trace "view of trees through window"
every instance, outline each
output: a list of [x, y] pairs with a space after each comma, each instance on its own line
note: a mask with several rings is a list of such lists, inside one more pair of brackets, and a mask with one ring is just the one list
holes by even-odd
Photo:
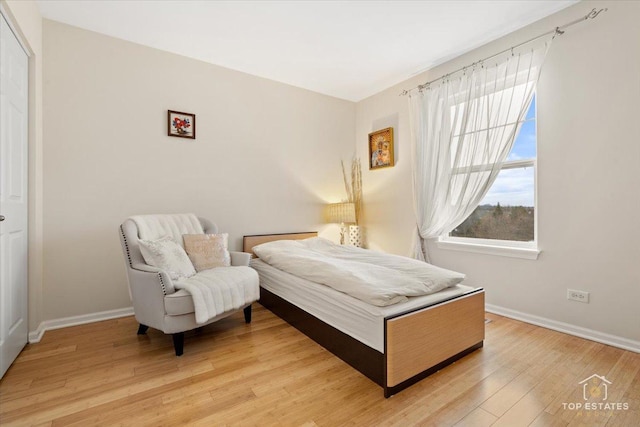
[[480, 204], [466, 220], [449, 234], [453, 237], [460, 237], [529, 242], [535, 239], [535, 164], [536, 154], [535, 97], [534, 97], [511, 151], [496, 180]]
[[534, 241], [534, 207], [516, 206], [503, 206], [499, 203], [496, 205], [481, 205], [459, 226], [451, 233], [451, 236], [458, 237], [468, 237], [490, 239], [522, 241]]

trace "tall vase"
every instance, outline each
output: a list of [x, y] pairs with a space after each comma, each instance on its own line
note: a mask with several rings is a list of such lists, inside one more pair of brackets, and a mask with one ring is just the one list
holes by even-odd
[[350, 225], [349, 228], [349, 245], [357, 247], [362, 247], [362, 239], [360, 227], [357, 225]]

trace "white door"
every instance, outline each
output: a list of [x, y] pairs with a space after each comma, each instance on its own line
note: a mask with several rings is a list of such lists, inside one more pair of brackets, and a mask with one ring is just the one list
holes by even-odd
[[28, 57], [2, 15], [0, 15], [0, 221], [0, 376], [1, 378], [26, 344], [28, 336], [27, 305], [27, 268], [28, 236], [27, 231], [28, 199], [27, 195], [28, 181], [27, 167], [28, 157]]

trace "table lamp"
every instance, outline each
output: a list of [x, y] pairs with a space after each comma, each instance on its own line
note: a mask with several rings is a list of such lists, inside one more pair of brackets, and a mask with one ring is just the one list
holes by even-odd
[[355, 213], [355, 207], [354, 203], [342, 202], [344, 203], [335, 203], [327, 205], [327, 222], [332, 223], [337, 223], [341, 224], [340, 244], [345, 244], [346, 224], [353, 224], [356, 222]]

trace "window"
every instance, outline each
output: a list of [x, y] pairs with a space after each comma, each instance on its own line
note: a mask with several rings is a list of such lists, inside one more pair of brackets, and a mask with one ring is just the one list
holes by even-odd
[[[535, 179], [536, 157], [536, 101], [534, 97], [508, 157], [494, 183], [480, 204], [468, 218], [447, 236], [441, 238], [441, 242], [480, 245], [536, 249]], [[534, 254], [537, 258], [537, 249]]]

